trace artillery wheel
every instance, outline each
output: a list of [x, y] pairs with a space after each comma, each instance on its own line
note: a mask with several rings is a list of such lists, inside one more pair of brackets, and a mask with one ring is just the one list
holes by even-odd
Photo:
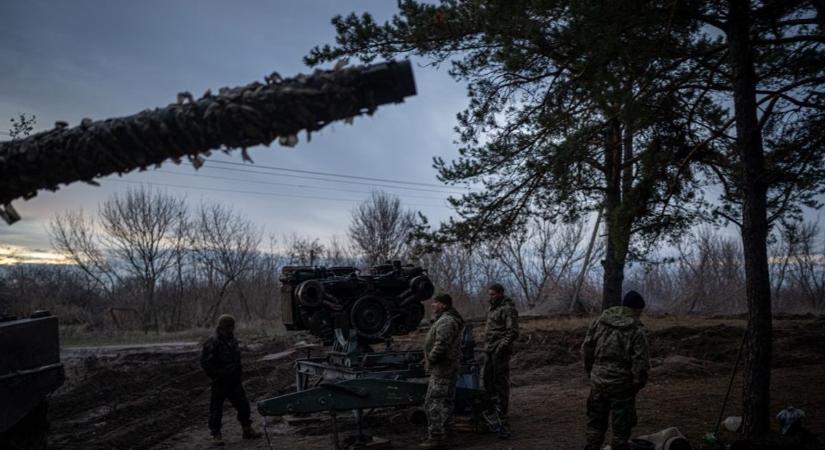
[[354, 304], [350, 312], [350, 323], [360, 336], [367, 338], [376, 339], [385, 337], [390, 327], [391, 323], [389, 312], [381, 300], [369, 294], [358, 299]]
[[321, 282], [315, 279], [311, 279], [300, 283], [296, 291], [296, 295], [302, 306], [313, 308], [319, 307], [323, 304], [324, 294], [324, 288]]

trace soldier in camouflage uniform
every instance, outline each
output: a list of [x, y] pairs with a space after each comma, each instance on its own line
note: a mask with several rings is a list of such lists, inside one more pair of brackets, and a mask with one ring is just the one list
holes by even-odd
[[508, 424], [510, 380], [510, 361], [513, 351], [513, 345], [518, 336], [518, 313], [512, 300], [504, 295], [504, 287], [497, 283], [490, 286], [488, 292], [490, 305], [485, 330], [485, 360], [482, 372], [484, 388], [496, 407], [504, 429], [500, 436], [505, 437], [509, 435]]
[[624, 297], [622, 305], [606, 309], [590, 326], [581, 350], [583, 362], [591, 383], [591, 391], [587, 403], [587, 450], [600, 450], [603, 443], [611, 414], [613, 435], [611, 448], [615, 450], [630, 449], [628, 442], [633, 427], [637, 424], [635, 402], [636, 394], [646, 385], [649, 368], [648, 344], [644, 330], [639, 318], [645, 304], [641, 295], [634, 291], [628, 291]]
[[207, 339], [203, 346], [201, 358], [201, 366], [212, 380], [211, 389], [209, 423], [212, 441], [216, 445], [223, 445], [221, 430], [224, 400], [228, 399], [237, 411], [237, 417], [243, 428], [243, 439], [253, 439], [262, 436], [251, 427], [250, 408], [249, 402], [241, 382], [242, 372], [240, 351], [238, 341], [234, 338], [235, 319], [231, 315], [223, 314], [219, 319], [215, 335]]
[[428, 437], [419, 447], [429, 449], [442, 447], [446, 441], [445, 426], [453, 414], [455, 390], [460, 368], [460, 341], [464, 326], [464, 321], [457, 311], [452, 307], [452, 298], [447, 294], [438, 294], [431, 305], [435, 315], [435, 319], [425, 338], [424, 349], [424, 355], [425, 365], [430, 375], [424, 406], [426, 411], [428, 422]]

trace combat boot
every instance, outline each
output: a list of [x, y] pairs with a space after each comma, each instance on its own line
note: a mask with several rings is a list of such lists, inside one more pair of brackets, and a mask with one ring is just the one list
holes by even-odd
[[446, 447], [446, 439], [443, 437], [428, 437], [426, 440], [419, 444], [419, 448], [424, 449], [440, 449]]
[[220, 433], [216, 433], [218, 434], [212, 434], [209, 439], [209, 440], [213, 446], [223, 446], [224, 442]]
[[249, 426], [243, 427], [243, 431], [242, 438], [245, 439], [256, 439], [261, 437], [262, 436], [260, 432], [257, 432], [251, 425]]

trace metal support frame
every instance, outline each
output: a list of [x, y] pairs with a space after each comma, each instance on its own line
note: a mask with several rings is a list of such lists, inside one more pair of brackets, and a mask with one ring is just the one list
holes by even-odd
[[[427, 388], [425, 369], [423, 363], [424, 355], [422, 350], [394, 351], [388, 341], [386, 351], [376, 352], [363, 351], [365, 347], [358, 344], [356, 335], [351, 333], [348, 339], [344, 339], [342, 331], [336, 329], [334, 349], [323, 356], [309, 356], [295, 361], [296, 392], [258, 402], [258, 411], [264, 416], [321, 412], [328, 412], [332, 419], [334, 447], [340, 448], [337, 414], [343, 411], [354, 411], [359, 432], [351, 441], [364, 444], [372, 439], [364, 433], [363, 419], [365, 409], [368, 413], [377, 408], [408, 407], [423, 404]], [[477, 415], [489, 422], [482, 412], [491, 408], [491, 404], [484, 391], [480, 389], [480, 364], [474, 357], [472, 330], [465, 330], [462, 345], [463, 359], [456, 391], [456, 413]]]

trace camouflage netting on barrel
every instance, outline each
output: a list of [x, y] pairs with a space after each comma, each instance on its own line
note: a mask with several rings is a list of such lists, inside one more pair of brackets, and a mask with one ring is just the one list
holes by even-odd
[[331, 122], [364, 114], [372, 114], [379, 105], [402, 102], [404, 97], [415, 95], [413, 75], [408, 62], [391, 62], [365, 66], [326, 71], [283, 79], [276, 72], [265, 78], [265, 82], [254, 82], [242, 87], [222, 88], [216, 95], [208, 91], [197, 100], [188, 92], [179, 93], [176, 102], [165, 107], [142, 111], [131, 116], [95, 121], [84, 119], [79, 126], [68, 128], [64, 122], [57, 122], [54, 129], [19, 140], [0, 143], [0, 216], [10, 223], [20, 218], [9, 202], [20, 197], [31, 198], [41, 189], [56, 190], [60, 184], [82, 181], [94, 184], [95, 178], [115, 173], [119, 174], [156, 165], [168, 159], [180, 164], [182, 158], [188, 158], [197, 169], [203, 162], [200, 155], [208, 155], [211, 150], [239, 148], [247, 160], [246, 148], [260, 144], [268, 145], [277, 139], [283, 145], [292, 146], [297, 143], [297, 133], [302, 130], [315, 131]]

